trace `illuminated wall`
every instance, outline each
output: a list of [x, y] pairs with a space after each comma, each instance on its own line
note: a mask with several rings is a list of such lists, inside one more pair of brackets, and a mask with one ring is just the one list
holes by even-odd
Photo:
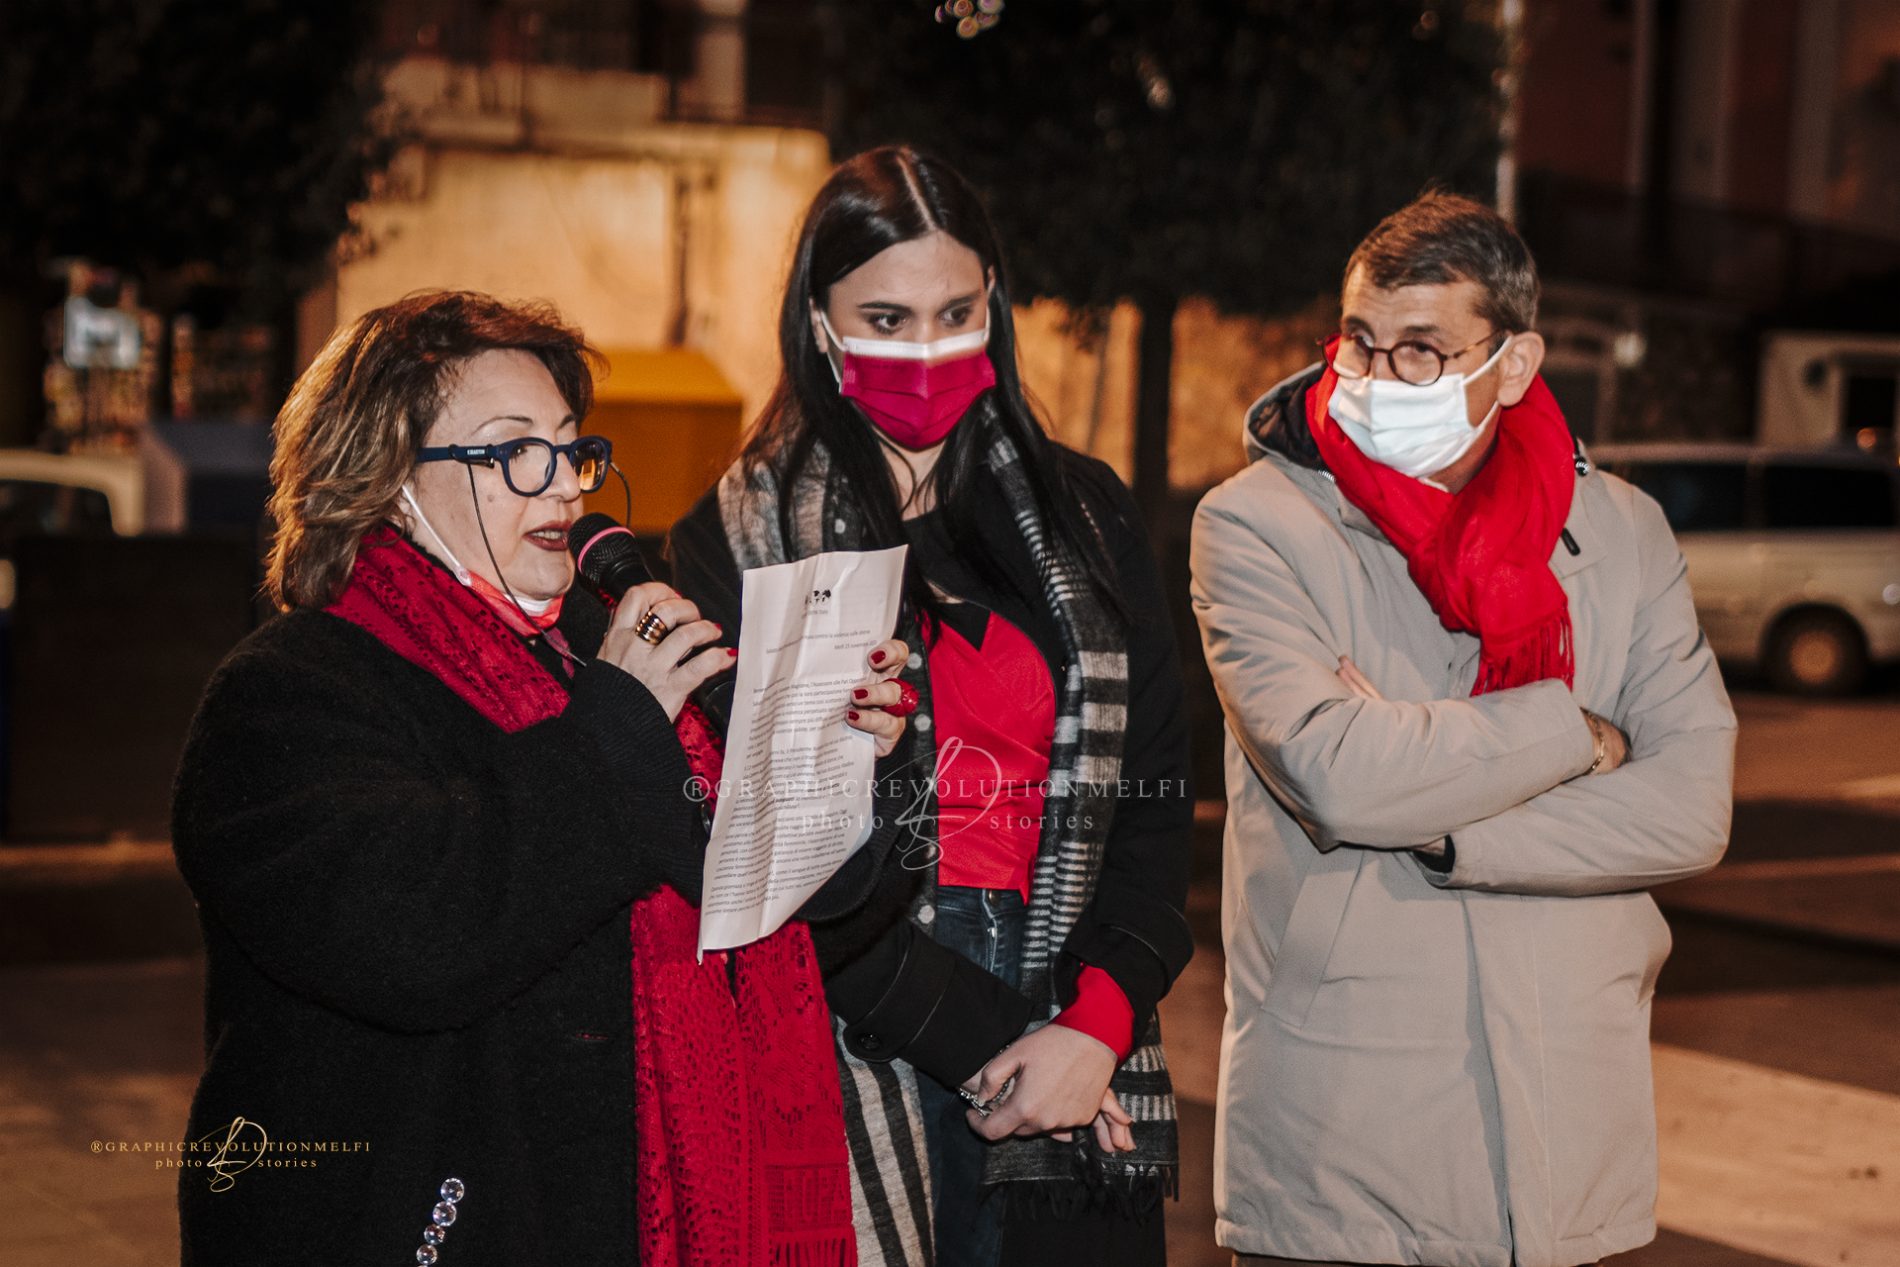
[[391, 92], [411, 117], [419, 139], [403, 153], [362, 215], [364, 242], [346, 246], [332, 283], [310, 296], [301, 315], [300, 352], [305, 363], [336, 326], [412, 290], [470, 287], [513, 298], [551, 300], [597, 344], [609, 347], [689, 346], [706, 353], [744, 396], [749, 417], [762, 404], [776, 375], [776, 311], [798, 216], [830, 168], [823, 137], [805, 130], [659, 122], [659, 94], [648, 77], [620, 72], [582, 72], [546, 67], [466, 67], [410, 58], [390, 76]]

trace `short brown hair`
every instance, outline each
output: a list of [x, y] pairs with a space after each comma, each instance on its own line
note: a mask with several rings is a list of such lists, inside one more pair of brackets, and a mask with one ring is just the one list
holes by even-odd
[[510, 349], [525, 351], [540, 359], [576, 418], [584, 418], [592, 407], [595, 353], [549, 304], [512, 304], [477, 292], [421, 292], [365, 314], [333, 336], [293, 388], [275, 423], [270, 510], [277, 528], [267, 561], [266, 586], [280, 608], [328, 606], [344, 588], [364, 534], [390, 514], [461, 365], [484, 351]]
[[1363, 264], [1373, 285], [1388, 290], [1409, 286], [1473, 281], [1484, 291], [1478, 314], [1501, 330], [1515, 333], [1530, 330], [1535, 323], [1540, 289], [1535, 263], [1528, 248], [1510, 224], [1489, 207], [1463, 196], [1431, 191], [1382, 220], [1353, 252], [1344, 271], [1347, 278]]

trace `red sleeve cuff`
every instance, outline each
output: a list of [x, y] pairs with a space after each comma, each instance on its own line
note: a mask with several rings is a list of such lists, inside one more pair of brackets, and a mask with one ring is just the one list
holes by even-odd
[[1053, 1023], [1088, 1035], [1099, 1040], [1115, 1052], [1118, 1065], [1127, 1060], [1133, 1049], [1133, 1010], [1124, 992], [1107, 972], [1094, 966], [1084, 966], [1078, 976], [1076, 999], [1054, 1019]]

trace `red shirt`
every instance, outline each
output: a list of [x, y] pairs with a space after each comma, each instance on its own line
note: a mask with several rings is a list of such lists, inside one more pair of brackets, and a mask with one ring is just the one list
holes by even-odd
[[1045, 781], [1048, 776], [1056, 708], [1052, 677], [1038, 648], [1017, 626], [992, 612], [978, 648], [947, 624], [939, 627], [929, 649], [933, 722], [938, 745], [939, 883], [951, 886], [1017, 890], [1027, 903], [1031, 870], [1039, 847]]
[[[1039, 846], [1056, 711], [1055, 688], [1046, 661], [1031, 639], [1007, 619], [991, 612], [978, 646], [944, 623], [934, 628], [928, 641], [933, 720], [938, 745], [939, 883], [950, 886], [1016, 890], [1028, 901], [1031, 874]], [[1076, 999], [1054, 1022], [1099, 1039], [1124, 1061], [1133, 1047], [1133, 1013], [1124, 993], [1106, 972], [1088, 965], [1078, 976]]]

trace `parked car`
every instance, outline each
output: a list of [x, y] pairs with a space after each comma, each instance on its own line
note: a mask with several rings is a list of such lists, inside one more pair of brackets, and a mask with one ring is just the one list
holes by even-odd
[[1658, 499], [1682, 546], [1701, 624], [1719, 659], [1760, 669], [1781, 689], [1802, 694], [1846, 694], [1863, 686], [1872, 665], [1900, 661], [1900, 465], [1891, 457], [1849, 450], [1774, 449], [1750, 445], [1599, 445], [1590, 455], [1603, 468], [1627, 479]]
[[0, 449], [0, 615], [12, 607], [15, 585], [13, 558], [15, 543], [24, 535], [137, 535], [144, 527], [144, 473], [140, 461], [133, 456], [57, 454], [28, 449]]

